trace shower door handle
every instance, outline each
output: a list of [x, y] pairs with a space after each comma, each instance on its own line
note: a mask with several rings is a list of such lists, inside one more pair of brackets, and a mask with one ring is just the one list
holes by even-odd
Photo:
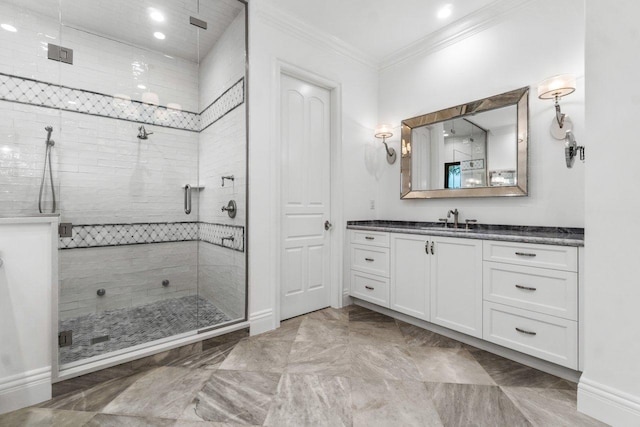
[[188, 183], [184, 188], [185, 192], [184, 195], [184, 210], [187, 215], [191, 213], [191, 205], [192, 207], [191, 198], [191, 187]]

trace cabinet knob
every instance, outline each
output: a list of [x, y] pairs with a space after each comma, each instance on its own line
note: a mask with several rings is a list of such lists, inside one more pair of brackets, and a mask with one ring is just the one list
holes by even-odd
[[431, 254], [433, 255], [435, 254], [434, 249], [434, 243], [432, 240], [430, 250], [431, 250]]

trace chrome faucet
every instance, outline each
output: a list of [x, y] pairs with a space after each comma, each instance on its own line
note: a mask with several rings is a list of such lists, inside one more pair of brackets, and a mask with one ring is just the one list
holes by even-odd
[[457, 208], [454, 210], [449, 210], [447, 214], [447, 218], [450, 218], [452, 213], [454, 216], [454, 228], [457, 229], [458, 227], [458, 220], [459, 212]]

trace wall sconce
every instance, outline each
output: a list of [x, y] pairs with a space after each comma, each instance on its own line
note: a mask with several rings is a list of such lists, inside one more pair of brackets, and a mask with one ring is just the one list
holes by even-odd
[[381, 125], [376, 128], [375, 135], [376, 138], [381, 138], [386, 150], [388, 163], [391, 164], [395, 163], [396, 159], [396, 153], [394, 149], [389, 147], [386, 142], [386, 138], [394, 136], [389, 125]]
[[561, 140], [565, 139], [567, 132], [572, 130], [573, 126], [570, 118], [561, 112], [559, 101], [562, 97], [575, 92], [576, 82], [575, 76], [568, 74], [551, 77], [545, 80], [538, 85], [538, 97], [541, 99], [553, 99], [555, 104], [556, 116], [551, 125], [551, 133], [554, 138]]

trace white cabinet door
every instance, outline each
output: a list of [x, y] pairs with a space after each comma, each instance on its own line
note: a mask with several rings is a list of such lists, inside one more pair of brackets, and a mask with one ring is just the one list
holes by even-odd
[[429, 289], [429, 280], [430, 264], [432, 256], [427, 253], [427, 248], [431, 238], [427, 236], [400, 234], [392, 234], [391, 249], [392, 256], [391, 267], [390, 309], [425, 320], [430, 320]]
[[434, 252], [431, 263], [431, 322], [478, 338], [482, 337], [482, 240], [435, 237], [434, 242]]

